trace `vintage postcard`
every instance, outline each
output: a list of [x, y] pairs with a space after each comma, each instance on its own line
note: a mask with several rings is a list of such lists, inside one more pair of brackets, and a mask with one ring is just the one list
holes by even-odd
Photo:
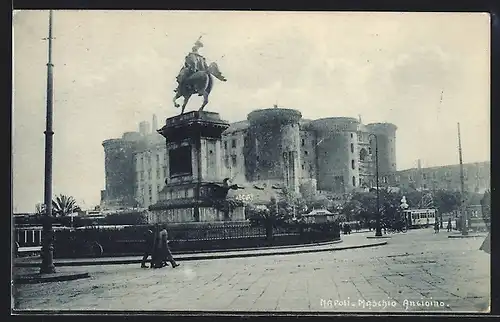
[[174, 11], [13, 11], [13, 144], [12, 307], [14, 314], [29, 311], [137, 311], [357, 313], [490, 312], [490, 16], [482, 13]]

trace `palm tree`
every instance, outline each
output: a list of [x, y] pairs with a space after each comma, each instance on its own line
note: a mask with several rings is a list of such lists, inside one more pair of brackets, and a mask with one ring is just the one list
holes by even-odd
[[66, 216], [74, 213], [81, 210], [81, 208], [76, 204], [76, 200], [72, 196], [68, 196], [61, 194], [60, 195], [56, 197], [56, 199], [52, 201], [53, 213], [54, 216], [59, 217], [64, 217]]
[[35, 206], [35, 215], [41, 215], [45, 213], [45, 211], [43, 207], [43, 204], [41, 203], [37, 203]]

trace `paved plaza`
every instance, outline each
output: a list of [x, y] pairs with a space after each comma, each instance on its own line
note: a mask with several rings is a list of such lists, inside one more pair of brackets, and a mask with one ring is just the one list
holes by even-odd
[[[370, 312], [434, 311], [451, 312], [488, 312], [490, 300], [490, 255], [478, 249], [485, 238], [450, 239], [445, 231], [435, 234], [431, 228], [392, 235], [385, 246], [316, 253], [239, 258], [186, 261], [178, 268], [142, 269], [137, 264], [69, 267], [59, 267], [57, 271], [80, 272], [90, 272], [90, 278], [73, 281], [14, 286], [13, 293], [15, 308], [23, 310], [150, 310], [173, 311], [179, 310], [210, 311], [266, 311], [343, 312], [347, 311]], [[346, 243], [351, 239], [371, 237], [373, 232], [342, 236]], [[35, 268], [15, 268], [29, 272]]]

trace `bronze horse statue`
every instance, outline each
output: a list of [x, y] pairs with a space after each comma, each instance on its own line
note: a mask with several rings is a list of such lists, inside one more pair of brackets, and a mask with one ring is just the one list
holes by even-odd
[[220, 71], [216, 63], [211, 63], [206, 70], [198, 71], [189, 76], [179, 84], [178, 88], [175, 90], [176, 94], [173, 99], [175, 108], [181, 106], [176, 102], [180, 97], [184, 97], [181, 114], [183, 114], [186, 106], [191, 96], [197, 94], [203, 97], [203, 102], [198, 111], [203, 111], [203, 108], [208, 104], [208, 98], [213, 87], [214, 82], [213, 77], [214, 77], [223, 82], [227, 81]]

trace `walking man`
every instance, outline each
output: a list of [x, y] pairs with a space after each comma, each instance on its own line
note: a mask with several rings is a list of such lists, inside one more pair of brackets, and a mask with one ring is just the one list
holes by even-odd
[[147, 268], [146, 263], [147, 260], [149, 256], [152, 256], [153, 249], [154, 243], [154, 237], [155, 237], [152, 229], [148, 229], [148, 230], [145, 235], [144, 252], [143, 257], [141, 263], [141, 268]]
[[452, 228], [451, 217], [449, 217], [447, 225], [447, 232], [451, 232]]
[[172, 266], [172, 268], [175, 268], [181, 264], [176, 263], [171, 253], [168, 243], [168, 233], [166, 227], [166, 225], [163, 225], [161, 230], [159, 234], [159, 240], [160, 244], [159, 246], [162, 262], [170, 262]]
[[440, 229], [439, 225], [439, 221], [436, 221], [434, 227], [434, 229], [435, 233], [439, 233], [439, 227]]

